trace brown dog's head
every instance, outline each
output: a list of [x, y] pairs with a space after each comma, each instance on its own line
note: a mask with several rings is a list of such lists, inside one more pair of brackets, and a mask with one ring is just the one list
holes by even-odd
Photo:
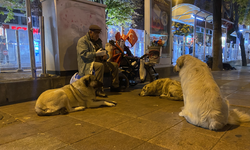
[[91, 87], [96, 88], [94, 89], [101, 88], [103, 86], [103, 85], [104, 84], [97, 80], [97, 79], [95, 75], [89, 75], [88, 77], [84, 79], [84, 83], [86, 86], [87, 87]]

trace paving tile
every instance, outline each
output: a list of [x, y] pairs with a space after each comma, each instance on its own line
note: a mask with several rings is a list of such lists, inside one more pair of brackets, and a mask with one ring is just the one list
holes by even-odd
[[247, 145], [238, 145], [234, 143], [224, 142], [220, 141], [215, 145], [216, 146], [211, 149], [214, 150], [249, 150], [249, 146]]
[[73, 148], [80, 150], [122, 150], [127, 150], [132, 149], [144, 143], [144, 141], [128, 136], [111, 130], [107, 130], [105, 131], [100, 133], [85, 139], [73, 144], [72, 145]]
[[240, 144], [245, 144], [250, 146], [250, 141], [249, 143], [250, 135], [250, 129], [249, 127], [237, 126], [232, 126], [229, 131], [227, 131], [225, 135], [221, 138], [221, 142], [222, 141], [230, 142]]
[[107, 128], [110, 128], [118, 125], [124, 122], [127, 122], [129, 120], [134, 119], [134, 118], [124, 115], [113, 112], [107, 111], [105, 112], [104, 112], [100, 114], [96, 114], [95, 116], [91, 117], [87, 117], [84, 119], [82, 119], [86, 122], [87, 122], [100, 126]]
[[60, 141], [54, 137], [52, 137], [44, 133], [39, 133], [35, 135], [34, 135], [18, 140], [17, 140], [13, 142], [2, 145], [0, 145], [0, 149], [3, 150], [8, 150], [12, 149], [21, 150], [44, 150], [49, 149], [54, 150], [52, 149], [57, 149], [66, 145], [66, 144]]
[[233, 81], [223, 84], [226, 86], [234, 86], [232, 87], [236, 86], [243, 87], [248, 85], [250, 83], [245, 80], [242, 81], [238, 80], [237, 81]]
[[220, 89], [221, 94], [224, 96], [225, 94], [225, 96], [233, 94], [238, 90], [232, 90], [224, 89]]
[[11, 105], [1, 106], [1, 111], [2, 111], [9, 114], [13, 115], [24, 112], [24, 111], [35, 112], [34, 107], [35, 109], [35, 102], [37, 101], [28, 101], [30, 102], [26, 102], [14, 104]]
[[145, 107], [145, 105], [136, 105], [130, 104], [132, 105], [124, 104], [122, 105], [121, 105], [114, 107], [111, 109], [108, 110], [111, 111], [125, 115], [132, 117], [136, 117], [141, 116], [154, 111], [160, 109], [157, 107], [153, 107], [155, 106], [149, 107]]
[[56, 116], [41, 116], [41, 120], [35, 120], [27, 122], [29, 125], [33, 127], [38, 129], [39, 131], [43, 131], [43, 132], [56, 128], [66, 125], [70, 124], [71, 123], [78, 123], [79, 121], [79, 120], [69, 117], [65, 115], [60, 115]]
[[237, 98], [239, 99], [229, 99], [228, 97], [228, 100], [231, 106], [232, 105], [241, 106], [250, 107], [250, 100], [242, 99]]
[[110, 129], [127, 135], [128, 135], [136, 138], [144, 140], [148, 140], [152, 138], [158, 134], [162, 132], [171, 126], [165, 123], [162, 123], [148, 120], [140, 119], [139, 118], [137, 119], [131, 120], [127, 122]]
[[246, 95], [244, 96], [250, 95], [250, 92], [246, 91], [239, 91], [239, 90], [235, 92], [235, 94]]
[[70, 145], [66, 145], [68, 146], [62, 147], [56, 150], [78, 150], [74, 148]]
[[64, 142], [68, 144], [71, 144], [76, 142], [93, 135], [105, 130], [106, 130], [105, 128], [81, 121], [77, 121], [79, 122], [73, 122], [63, 126], [55, 128], [52, 130], [45, 132], [45, 133], [57, 138]]
[[173, 127], [168, 130], [167, 130], [148, 141], [149, 142], [153, 144], [159, 145], [159, 146], [173, 150], [207, 150], [212, 148], [216, 143], [219, 139], [214, 137], [198, 133], [191, 129], [181, 129]]
[[229, 90], [237, 90], [241, 88], [241, 86], [235, 86], [227, 85], [223, 84], [225, 85], [219, 86], [220, 89]]
[[0, 129], [0, 145], [6, 143], [10, 142], [27, 137], [28, 136], [33, 135], [39, 132], [38, 130], [27, 124], [26, 123], [18, 122], [18, 123], [7, 125], [9, 126], [5, 126], [1, 128]]
[[134, 150], [169, 150], [171, 149], [164, 148], [150, 143], [146, 142], [141, 145], [133, 149]]
[[[97, 116], [107, 112], [109, 108], [109, 107], [102, 108], [102, 107], [100, 108], [91, 108], [93, 109], [89, 108], [84, 110], [85, 111], [81, 111], [73, 112], [66, 115], [68, 116], [79, 120], [83, 120], [84, 121], [89, 118], [95, 118]], [[112, 107], [111, 108], [112, 110]]]
[[181, 112], [177, 110], [179, 109], [172, 110], [174, 111], [163, 109], [161, 109], [153, 112], [140, 117], [138, 118], [145, 119], [158, 122], [166, 124], [166, 126], [170, 127], [184, 120], [184, 118], [179, 116], [179, 112]]
[[242, 88], [238, 90], [241, 92], [250, 92], [250, 88]]
[[5, 126], [7, 126], [13, 124], [22, 122], [20, 120], [8, 114], [4, 113], [0, 111], [0, 129]]
[[236, 99], [245, 100], [249, 100], [250, 102], [250, 96], [244, 95], [234, 93], [232, 94], [226, 98], [229, 99]]

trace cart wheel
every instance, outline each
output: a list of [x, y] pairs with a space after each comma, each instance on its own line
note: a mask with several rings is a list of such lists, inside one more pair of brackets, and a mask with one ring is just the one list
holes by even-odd
[[134, 86], [138, 84], [137, 82], [133, 80], [129, 80], [129, 84], [130, 86]]
[[122, 91], [129, 87], [129, 81], [127, 77], [122, 73], [119, 73], [119, 84], [120, 88]]

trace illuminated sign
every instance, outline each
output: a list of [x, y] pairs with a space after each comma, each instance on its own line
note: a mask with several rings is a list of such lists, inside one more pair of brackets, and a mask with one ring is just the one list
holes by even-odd
[[[11, 29], [16, 30], [21, 30], [19, 29], [24, 30], [26, 31], [27, 29], [27, 27], [13, 26], [11, 26]], [[33, 28], [33, 34], [38, 34], [39, 33], [39, 29]]]
[[3, 36], [4, 34], [3, 29], [4, 28], [0, 27], [0, 36]]

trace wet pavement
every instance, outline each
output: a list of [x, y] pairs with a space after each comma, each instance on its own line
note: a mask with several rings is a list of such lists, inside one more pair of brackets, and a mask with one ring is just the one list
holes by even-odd
[[[15, 149], [20, 150], [31, 150], [44, 149], [53, 150], [57, 149], [62, 150], [112, 150], [110, 149], [119, 150], [180, 150], [184, 149], [191, 150], [250, 150], [250, 123], [244, 123], [239, 126], [227, 125], [220, 131], [212, 131], [195, 126], [188, 123], [183, 118], [178, 116], [180, 109], [183, 105], [183, 101], [172, 101], [154, 96], [141, 97], [137, 95], [145, 84], [139, 84], [129, 89], [125, 92], [117, 93], [113, 93], [106, 91], [109, 96], [105, 99], [117, 101], [117, 107], [105, 107], [85, 110], [64, 115], [39, 117], [34, 110], [36, 100], [9, 105], [0, 106], [0, 149], [3, 150]], [[236, 108], [250, 114], [250, 66], [246, 67], [236, 67], [238, 70], [226, 71], [219, 71], [213, 72], [214, 77], [221, 90], [222, 94], [229, 100], [232, 108]], [[173, 79], [179, 80], [179, 77], [174, 76]]]

